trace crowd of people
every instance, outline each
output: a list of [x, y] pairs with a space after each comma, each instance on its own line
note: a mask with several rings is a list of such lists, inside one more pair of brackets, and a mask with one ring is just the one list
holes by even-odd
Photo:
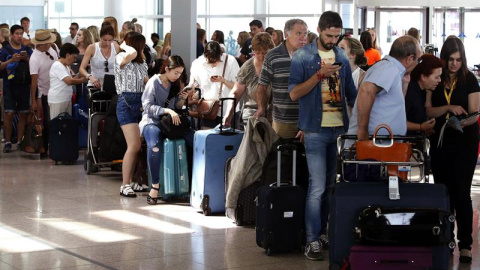
[[[431, 161], [435, 182], [445, 184], [449, 190], [452, 211], [457, 217], [457, 236], [461, 262], [471, 262], [472, 230], [473, 214], [470, 189], [476, 164], [479, 139], [477, 116], [461, 123], [464, 132], [446, 129], [442, 144], [437, 144], [441, 129], [447, 118], [479, 112], [480, 90], [476, 77], [468, 69], [463, 42], [455, 37], [449, 37], [442, 46], [440, 57], [423, 53], [419, 41], [418, 29], [396, 39], [387, 55], [383, 56], [374, 28], [361, 33], [360, 39], [342, 35], [343, 24], [339, 13], [328, 11], [321, 14], [315, 34], [302, 19], [287, 20], [283, 29], [265, 28], [260, 20], [250, 21], [249, 30], [238, 33], [238, 49], [234, 55], [228, 55], [223, 31], [216, 30], [208, 43], [206, 31], [197, 24], [197, 58], [187, 71], [182, 57], [176, 54], [171, 42], [172, 33], [167, 33], [162, 41], [156, 33], [151, 35], [152, 47], [147, 46], [142, 27], [135, 19], [123, 23], [120, 31], [115, 17], [106, 17], [100, 27], [79, 28], [78, 23], [71, 23], [69, 35], [62, 41], [55, 30], [37, 29], [33, 34], [29, 29], [29, 18], [22, 18], [21, 25], [0, 25], [0, 68], [3, 80], [3, 109], [4, 153], [12, 152], [12, 123], [15, 113], [19, 116], [17, 134], [19, 143], [24, 133], [27, 113], [33, 112], [42, 118], [47, 131], [49, 120], [64, 112], [72, 113], [72, 86], [82, 84], [101, 89], [107, 76], [114, 76], [118, 97], [117, 118], [128, 145], [123, 160], [120, 196], [136, 197], [132, 177], [142, 138], [147, 142], [147, 162], [153, 184], [146, 203], [156, 205], [161, 177], [158, 170], [161, 160], [163, 134], [158, 124], [162, 115], [169, 114], [174, 124], [181, 123], [176, 109], [186, 106], [195, 106], [198, 99], [196, 88], [202, 89], [201, 97], [210, 100], [233, 96], [241, 106], [226, 108], [221, 119], [221, 111], [214, 120], [201, 119], [185, 137], [187, 144], [192, 146], [194, 130], [212, 128], [222, 123], [229, 126], [235, 113], [239, 113], [241, 126], [253, 118], [266, 118], [280, 139], [298, 139], [304, 142], [309, 175], [305, 214], [307, 242], [305, 256], [312, 260], [323, 260], [323, 249], [329, 248], [327, 234], [330, 198], [336, 178], [337, 137], [342, 134], [357, 135], [358, 140], [367, 140], [379, 124], [388, 124], [396, 135], [414, 134], [427, 136], [432, 140]], [[31, 80], [19, 82], [21, 62], [28, 62]], [[157, 71], [149, 72], [155, 66]]]

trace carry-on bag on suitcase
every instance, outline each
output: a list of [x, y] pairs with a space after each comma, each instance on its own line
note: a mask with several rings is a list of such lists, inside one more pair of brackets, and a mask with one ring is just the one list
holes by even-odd
[[[240, 192], [238, 197], [234, 215], [235, 224], [239, 226], [255, 224], [255, 199], [257, 192], [261, 185], [261, 181], [255, 181]], [[227, 193], [229, 180], [228, 176], [231, 166], [231, 162], [234, 157], [229, 157], [225, 165], [225, 193]]]
[[[395, 200], [390, 199], [390, 195], [389, 184], [382, 182], [340, 182], [336, 184], [334, 192], [331, 199], [331, 204], [329, 224], [329, 238], [330, 242], [329, 253], [329, 261], [331, 266], [336, 265], [342, 265], [344, 259], [348, 258], [351, 248], [356, 242], [355, 224], [360, 212], [371, 205], [381, 205], [382, 207], [427, 208], [449, 211], [450, 207], [449, 199], [446, 187], [440, 184], [406, 183], [398, 183], [398, 188], [399, 198]], [[432, 246], [433, 260], [433, 269], [447, 269], [450, 256], [450, 248], [446, 245]], [[446, 231], [450, 230], [450, 221], [447, 225]]]
[[[305, 191], [301, 187], [296, 185], [296, 147], [293, 145], [279, 145], [277, 149], [278, 150], [277, 169], [277, 182], [260, 188], [256, 200], [256, 239], [257, 245], [265, 249], [268, 256], [275, 252], [289, 251], [297, 249], [301, 251], [303, 247], [305, 204]], [[281, 153], [284, 148], [289, 148], [292, 152], [293, 157], [292, 168], [292, 186], [288, 183], [281, 183]]]
[[78, 137], [78, 124], [76, 120], [67, 113], [62, 113], [50, 121], [50, 137], [49, 145], [50, 149], [49, 154], [50, 158], [55, 161], [55, 165], [59, 162], [67, 162], [71, 163], [75, 162], [78, 158], [79, 154]]
[[[219, 129], [205, 130], [195, 131], [194, 141], [192, 188], [190, 201], [191, 206], [203, 212], [204, 215], [209, 215], [215, 213], [225, 212], [225, 188], [224, 173], [226, 160], [230, 157], [236, 155], [244, 134], [242, 131], [236, 130], [234, 125], [229, 129], [225, 129], [221, 124]], [[221, 98], [222, 107], [225, 100], [236, 100], [233, 98]], [[221, 109], [223, 116], [223, 109]]]
[[412, 247], [366, 246], [354, 245], [351, 249], [349, 260], [350, 268], [352, 270], [381, 270], [385, 269], [392, 270], [421, 270], [432, 269], [432, 249], [427, 247]]
[[173, 197], [188, 198], [189, 196], [189, 185], [188, 166], [186, 145], [184, 138], [172, 140], [164, 138], [162, 158], [160, 168], [160, 174], [163, 181], [160, 185], [159, 197], [163, 200], [168, 200]]

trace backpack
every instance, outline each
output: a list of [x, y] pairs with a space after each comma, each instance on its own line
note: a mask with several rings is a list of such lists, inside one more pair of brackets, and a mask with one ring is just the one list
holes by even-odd
[[[8, 79], [11, 84], [20, 85], [29, 85], [31, 82], [31, 78], [29, 68], [29, 63], [25, 61], [19, 61], [17, 66], [15, 69], [15, 75], [12, 79]], [[6, 50], [13, 56], [14, 52], [12, 49], [11, 45], [7, 45], [9, 46], [5, 46]], [[26, 50], [27, 48], [28, 47], [22, 46], [21, 50]]]

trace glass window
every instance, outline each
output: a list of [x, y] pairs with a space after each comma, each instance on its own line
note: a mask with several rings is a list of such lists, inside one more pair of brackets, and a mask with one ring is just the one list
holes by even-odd
[[353, 8], [354, 8], [353, 4], [342, 3], [340, 6], [340, 14], [342, 19], [343, 27], [344, 28], [353, 28], [354, 24], [353, 18], [354, 20]]
[[218, 15], [222, 15], [245, 14], [253, 14], [254, 12], [254, 7], [255, 1], [253, 0], [243, 0], [240, 2], [235, 2], [234, 7], [233, 9], [232, 5], [232, 1], [218, 0], [210, 0], [210, 14]]
[[[419, 11], [413, 11], [408, 12], [401, 12], [403, 11], [396, 12], [384, 11], [380, 11], [380, 26], [376, 30], [380, 46], [382, 51], [382, 55], [387, 55], [389, 52], [392, 44], [395, 39], [401, 36], [405, 35], [410, 27], [414, 27], [418, 29], [422, 29], [423, 23], [423, 13]], [[405, 24], [406, 20], [410, 23]]]
[[237, 39], [239, 32], [244, 31], [249, 31], [249, 23], [254, 19], [251, 17], [246, 17], [242, 18], [210, 18], [210, 28], [207, 32], [207, 40], [211, 40], [210, 39], [212, 35], [215, 30], [221, 30], [224, 34], [225, 41], [225, 45], [227, 49], [227, 54], [235, 55], [238, 48]]
[[467, 60], [467, 63], [469, 67], [480, 64], [480, 33], [478, 25], [479, 20], [480, 16], [480, 12], [470, 12], [466, 11], [464, 16], [465, 20], [464, 24], [465, 26], [465, 30], [464, 34], [465, 34], [464, 42]]
[[295, 0], [293, 3], [292, 0], [266, 0], [268, 7], [267, 9], [269, 14], [292, 14], [293, 18], [295, 16], [293, 14], [320, 14], [322, 11], [322, 1], [302, 0]]
[[11, 26], [15, 24], [20, 25], [20, 19], [27, 16], [30, 20], [30, 31], [34, 30], [39, 29], [45, 28], [43, 18], [44, 9], [40, 6], [36, 7], [28, 7], [24, 6], [20, 7], [16, 6], [1, 6], [0, 11], [0, 16], [2, 23], [7, 23]]
[[[284, 31], [285, 22], [295, 17], [274, 17], [270, 17], [268, 20], [268, 26], [275, 28], [273, 29], [278, 29]], [[319, 18], [320, 17], [296, 17], [297, 18], [301, 19], [307, 23], [308, 29], [310, 31], [317, 33], [317, 29]]]
[[[104, 6], [103, 1], [91, 0], [83, 0], [81, 1], [71, 1], [71, 6], [72, 7], [71, 11], [72, 17], [81, 17], [86, 16], [90, 17], [93, 16], [97, 16], [104, 17], [105, 12], [104, 11]], [[70, 1], [63, 1], [66, 2], [70, 2]], [[125, 4], [128, 3], [126, 0]], [[57, 1], [54, 2], [58, 2], [58, 0]], [[70, 3], [67, 4], [70, 5]]]

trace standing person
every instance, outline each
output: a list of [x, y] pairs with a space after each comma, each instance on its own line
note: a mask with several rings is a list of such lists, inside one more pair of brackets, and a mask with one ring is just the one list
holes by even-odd
[[[319, 239], [323, 233], [326, 236], [326, 227], [329, 211], [328, 203], [336, 177], [336, 167], [337, 137], [347, 131], [349, 120], [347, 113], [347, 105], [353, 107], [356, 96], [356, 90], [352, 77], [348, 59], [342, 50], [335, 46], [340, 36], [343, 25], [339, 13], [328, 11], [321, 15], [317, 29], [319, 36], [313, 43], [306, 45], [294, 54], [292, 60], [288, 87], [292, 100], [299, 101], [300, 114], [297, 128], [304, 131], [306, 155], [310, 175], [306, 201], [305, 217], [307, 240], [305, 255], [309, 260], [324, 260]], [[340, 62], [344, 65], [333, 65], [334, 62]]]
[[133, 172], [135, 165], [137, 154], [140, 149], [141, 144], [140, 137], [139, 123], [141, 116], [141, 100], [145, 85], [148, 80], [148, 68], [142, 53], [146, 40], [144, 36], [136, 32], [128, 32], [120, 47], [122, 50], [115, 58], [115, 83], [118, 95], [117, 112], [117, 117], [125, 137], [127, 144], [127, 149], [123, 159], [122, 174], [122, 184], [120, 188], [120, 195], [127, 197], [137, 197], [131, 186]]
[[[479, 140], [478, 117], [474, 117], [470, 120], [461, 122], [463, 132], [450, 128], [445, 128], [441, 145], [437, 146], [441, 128], [447, 119], [453, 115], [458, 116], [478, 112], [480, 104], [480, 89], [475, 75], [468, 70], [466, 56], [463, 42], [457, 38], [450, 38], [445, 41], [441, 49], [440, 58], [444, 60], [446, 64], [443, 70], [441, 82], [433, 92], [427, 92], [427, 116], [435, 119], [435, 132], [431, 137], [431, 166], [435, 183], [441, 183], [446, 185], [450, 196], [451, 210], [456, 216], [458, 247], [460, 254], [460, 263], [470, 263], [472, 259], [471, 247], [473, 243], [472, 235], [473, 213], [471, 194], [471, 186], [477, 160]], [[454, 237], [452, 225], [451, 237]]]
[[365, 55], [367, 59], [367, 66], [371, 66], [375, 63], [381, 60], [381, 55], [379, 51], [374, 48], [372, 38], [369, 32], [367, 31], [363, 31], [360, 37], [360, 41], [365, 51]]
[[297, 128], [299, 113], [299, 108], [298, 101], [293, 101], [290, 96], [288, 90], [288, 79], [290, 74], [291, 58], [297, 50], [303, 47], [306, 42], [308, 31], [307, 25], [302, 19], [291, 19], [286, 22], [284, 28], [286, 39], [282, 44], [274, 48], [268, 52], [265, 58], [257, 89], [256, 100], [258, 107], [257, 111], [254, 116], [257, 118], [266, 115], [268, 99], [267, 98], [267, 89], [271, 84], [272, 90], [272, 99], [273, 121], [272, 126], [280, 138], [289, 139], [298, 137], [302, 140], [303, 133]]
[[[206, 31], [203, 29], [198, 29], [197, 27], [197, 41], [196, 52], [196, 56], [197, 58], [203, 55], [206, 43]], [[157, 58], [159, 57], [160, 53], [158, 56], [157, 54]]]
[[[267, 52], [275, 47], [271, 36], [268, 33], [262, 32], [256, 35], [255, 35], [252, 41], [252, 45], [254, 56], [243, 64], [238, 73], [236, 79], [235, 84], [232, 90], [233, 94], [237, 101], [243, 100], [244, 103], [241, 115], [241, 122], [243, 126], [246, 126], [248, 119], [253, 116], [257, 109], [256, 96], [258, 81]], [[231, 109], [225, 117], [225, 124], [229, 125], [234, 114], [235, 108], [231, 105]], [[271, 93], [271, 87], [268, 87], [267, 92], [267, 99], [270, 99]]]
[[159, 56], [156, 58], [167, 59], [170, 54], [171, 46], [171, 33], [169, 32], [165, 34], [164, 41], [162, 48], [162, 49]]
[[274, 30], [272, 36], [275, 46], [278, 46], [283, 43], [284, 39], [283, 31], [281, 30]]
[[371, 29], [366, 30], [370, 33], [372, 40], [373, 47], [380, 52], [380, 55], [383, 55], [383, 52], [380, 46], [379, 45], [378, 36], [374, 28], [369, 28]]
[[[49, 125], [50, 115], [48, 103], [48, 92], [50, 88], [50, 69], [54, 62], [58, 60], [57, 52], [52, 48], [51, 44], [56, 41], [56, 36], [48, 30], [39, 29], [35, 33], [35, 37], [30, 41], [36, 46], [30, 58], [29, 66], [31, 78], [31, 86], [30, 90], [31, 96], [31, 111], [35, 112], [38, 117], [43, 120], [44, 131], [42, 137], [45, 149], [48, 149], [49, 135]], [[46, 157], [48, 153], [41, 153], [40, 157]]]
[[367, 59], [364, 54], [365, 52], [361, 43], [356, 39], [352, 37], [345, 36], [342, 40], [337, 46], [344, 50], [346, 54], [349, 61], [350, 67], [352, 71], [352, 75], [356, 89], [358, 89], [359, 85], [363, 79], [365, 72], [361, 67], [367, 64]]
[[20, 20], [21, 26], [22, 26], [24, 31], [23, 34], [23, 38], [22, 43], [26, 46], [34, 48], [31, 42], [31, 37], [30, 24], [30, 20], [28, 17], [24, 17]]
[[421, 38], [419, 30], [416, 28], [413, 27], [411, 28], [407, 31], [407, 35], [409, 35], [413, 37], [419, 41], [419, 43], [421, 42]]
[[[234, 57], [228, 55], [222, 51], [218, 42], [214, 41], [209, 41], [205, 47], [204, 55], [194, 60], [191, 66], [189, 87], [196, 86], [202, 88], [201, 97], [210, 100], [218, 100], [218, 97], [228, 97], [230, 92], [234, 85], [235, 78], [239, 70], [238, 64]], [[219, 111], [216, 119], [212, 120], [200, 119], [200, 126], [204, 129], [210, 129], [221, 123], [222, 120], [220, 116], [221, 112]]]
[[444, 64], [442, 60], [431, 54], [424, 54], [420, 59], [420, 63], [414, 68], [410, 75], [410, 83], [409, 83], [405, 98], [405, 106], [407, 121], [407, 135], [420, 135], [424, 134], [429, 135], [433, 133], [433, 129], [435, 125], [435, 118], [428, 119], [425, 104], [427, 91], [433, 91], [441, 81], [442, 68]]
[[118, 42], [117, 43], [117, 45], [119, 45], [120, 37], [118, 27], [118, 23], [115, 17], [111, 16], [106, 16], [108, 17], [105, 17], [101, 28], [103, 28], [103, 24], [105, 23], [109, 23], [112, 27], [114, 32], [113, 38], [114, 36], [114, 41]]
[[93, 25], [90, 26], [86, 28], [90, 31], [91, 35], [92, 34], [94, 44], [95, 43], [100, 41], [100, 39], [99, 30], [97, 26]]
[[70, 43], [65, 43], [60, 50], [60, 58], [52, 64], [49, 75], [50, 79], [50, 88], [48, 91], [48, 101], [50, 113], [50, 120], [56, 117], [61, 113], [66, 112], [72, 115], [72, 106], [71, 102], [72, 96], [72, 85], [78, 85], [76, 84], [86, 83], [87, 79], [78, 75], [72, 78], [72, 73], [70, 67], [77, 57], [79, 51], [77, 47]]
[[[250, 38], [246, 41], [245, 46], [242, 47], [242, 48], [240, 57], [238, 58], [241, 64], [242, 64], [247, 60], [252, 57], [252, 53], [251, 44], [252, 38]], [[252, 36], [254, 36], [259, 33], [264, 31], [263, 24], [260, 20], [253, 20], [249, 23], [250, 29]]]
[[[72, 71], [73, 69], [74, 73], [79, 73], [79, 69], [86, 51], [89, 45], [94, 44], [94, 42], [93, 37], [89, 30], [85, 28], [81, 28], [77, 33], [76, 38], [76, 44], [75, 44], [79, 50], [79, 53], [75, 62], [74, 61], [74, 66], [72, 66]], [[88, 67], [87, 70], [91, 70]]]
[[[362, 83], [359, 88], [357, 98], [349, 125], [348, 134], [357, 135], [358, 140], [368, 140], [378, 125], [383, 123], [390, 126], [394, 135], [405, 135], [407, 130], [407, 125], [404, 96], [402, 88], [402, 80], [405, 74], [411, 72], [418, 63], [421, 56], [421, 50], [417, 40], [409, 36], [403, 36], [396, 39], [393, 43], [389, 54], [367, 71]], [[344, 146], [350, 146], [353, 142], [348, 140]], [[385, 131], [380, 130], [379, 135], [386, 135]]]
[[223, 32], [219, 30], [215, 30], [211, 38], [212, 41], [217, 41], [219, 43], [221, 48], [224, 53], [226, 52], [226, 48], [224, 38], [224, 34]]
[[75, 44], [76, 42], [76, 38], [75, 38], [79, 29], [79, 27], [78, 23], [74, 22], [72, 22], [69, 28], [70, 34], [70, 35], [65, 38], [63, 42], [64, 44], [67, 43]]
[[6, 70], [3, 73], [3, 87], [4, 109], [5, 113], [4, 118], [4, 123], [5, 143], [3, 151], [8, 154], [12, 149], [12, 123], [15, 113], [18, 113], [19, 118], [17, 134], [18, 142], [19, 144], [23, 137], [27, 115], [29, 113], [30, 103], [30, 82], [15, 82], [14, 78], [16, 71], [16, 67], [18, 67], [21, 61], [29, 63], [31, 53], [33, 52], [31, 48], [26, 46], [22, 43], [23, 37], [23, 28], [19, 25], [13, 25], [10, 29], [10, 42], [4, 45], [0, 53], [0, 71]]
[[241, 50], [245, 45], [246, 41], [250, 38], [250, 35], [245, 31], [240, 31], [237, 38], [237, 43], [239, 46], [239, 47], [236, 53], [235, 57], [238, 58], [241, 54]]
[[[88, 85], [93, 86], [99, 89], [102, 87], [105, 75], [107, 74], [112, 75], [114, 74], [114, 64], [116, 55], [120, 49], [117, 43], [113, 42], [115, 33], [113, 27], [109, 24], [104, 24], [100, 32], [101, 41], [88, 46], [80, 66], [80, 74], [88, 79]], [[91, 73], [87, 73], [87, 68], [90, 63]]]
[[[164, 137], [159, 126], [160, 119], [165, 114], [170, 114], [174, 124], [180, 124], [180, 118], [173, 108], [178, 108], [183, 106], [188, 93], [183, 91], [181, 95], [178, 95], [181, 89], [181, 78], [185, 65], [181, 57], [176, 55], [173, 55], [167, 58], [161, 69], [160, 73], [153, 76], [147, 83], [145, 87], [145, 91], [142, 96], [142, 104], [144, 108], [143, 116], [140, 124], [140, 132], [144, 136], [147, 146], [147, 158], [148, 166], [152, 181], [152, 188], [147, 198], [147, 203], [153, 205], [157, 203], [160, 184], [160, 170], [163, 148], [163, 141]], [[193, 131], [185, 136], [186, 141], [191, 147], [193, 144]], [[168, 107], [164, 107], [167, 99], [170, 100]]]

